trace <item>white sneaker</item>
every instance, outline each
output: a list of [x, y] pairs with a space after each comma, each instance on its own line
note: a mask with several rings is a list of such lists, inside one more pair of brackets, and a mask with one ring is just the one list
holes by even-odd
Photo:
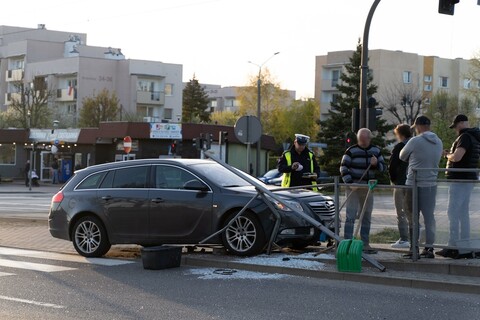
[[400, 239], [395, 242], [396, 243], [391, 244], [391, 247], [394, 248], [410, 248], [410, 244], [409, 241], [404, 241]]

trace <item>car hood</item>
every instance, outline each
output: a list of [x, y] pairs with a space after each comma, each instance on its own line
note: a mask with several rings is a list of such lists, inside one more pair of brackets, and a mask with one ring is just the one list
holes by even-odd
[[[312, 191], [304, 189], [297, 189], [295, 190], [289, 190], [276, 191], [275, 194], [279, 196], [285, 198], [298, 199], [323, 196], [317, 192]], [[253, 194], [257, 192], [254, 186], [242, 186], [240, 187], [224, 188], [227, 190], [238, 193], [242, 193]], [[272, 190], [276, 189], [278, 190], [278, 186], [271, 186], [269, 185], [264, 187], [268, 188], [266, 189]]]

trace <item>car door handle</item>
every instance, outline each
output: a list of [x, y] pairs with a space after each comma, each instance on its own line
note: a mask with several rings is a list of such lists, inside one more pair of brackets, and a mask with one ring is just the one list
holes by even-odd
[[100, 198], [103, 200], [108, 201], [112, 199], [112, 196], [104, 196]]
[[151, 201], [151, 202], [156, 203], [160, 203], [164, 202], [164, 199], [160, 198], [153, 198]]

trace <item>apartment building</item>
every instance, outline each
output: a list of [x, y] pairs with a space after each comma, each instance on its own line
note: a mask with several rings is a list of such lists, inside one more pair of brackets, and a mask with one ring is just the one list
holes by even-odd
[[148, 122], [181, 122], [182, 104], [182, 65], [152, 61], [127, 59], [119, 48], [88, 46], [86, 34], [47, 30], [44, 25], [39, 25], [37, 29], [7, 26], [0, 26], [0, 110], [6, 110], [13, 100], [19, 98], [18, 83], [27, 84], [40, 77], [45, 79], [50, 90], [55, 93], [49, 102], [56, 116], [64, 126], [76, 126], [83, 99], [91, 96], [103, 89], [116, 92], [120, 101], [120, 118], [127, 119], [142, 120]]
[[[210, 112], [221, 111], [230, 111], [234, 112], [238, 110], [240, 106], [239, 91], [243, 88], [238, 86], [234, 86], [222, 87], [221, 85], [209, 84], [200, 84], [204, 89], [208, 95], [209, 99], [208, 109]], [[285, 101], [286, 106], [290, 104], [296, 99], [296, 91], [290, 90], [284, 90], [286, 93], [287, 101]]]
[[[373, 82], [379, 87], [375, 97], [381, 107], [395, 102], [402, 103], [402, 95], [408, 95], [414, 100], [420, 100], [424, 108], [429, 106], [433, 94], [443, 91], [456, 96], [461, 100], [467, 95], [469, 90], [480, 88], [480, 80], [470, 78], [470, 61], [461, 58], [453, 59], [442, 58], [435, 56], [424, 56], [414, 53], [378, 49], [369, 51], [369, 64], [370, 72], [373, 76]], [[341, 82], [340, 77], [353, 52], [349, 51], [337, 51], [316, 57], [315, 84], [315, 97], [320, 103], [322, 120], [326, 118], [330, 109], [330, 103], [336, 99], [339, 93], [335, 86]], [[383, 117], [392, 123], [398, 123], [397, 119], [387, 112], [384, 112]]]

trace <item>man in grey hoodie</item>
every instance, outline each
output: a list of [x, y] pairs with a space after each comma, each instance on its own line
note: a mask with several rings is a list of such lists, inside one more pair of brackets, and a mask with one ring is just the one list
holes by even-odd
[[[443, 149], [443, 143], [436, 134], [430, 131], [431, 120], [425, 116], [420, 116], [416, 118], [413, 127], [418, 135], [410, 139], [400, 153], [400, 159], [409, 163], [407, 175], [406, 185], [414, 186], [414, 169], [417, 169], [416, 174], [416, 180], [418, 200], [418, 211], [422, 213], [425, 222], [426, 236], [426, 247], [419, 256], [426, 258], [434, 258], [433, 246], [435, 239], [435, 219], [434, 215], [436, 200], [438, 171], [434, 170], [420, 170], [423, 169], [437, 169], [442, 155]], [[412, 210], [412, 193], [410, 189], [407, 195], [407, 217], [409, 221], [409, 227], [411, 248], [409, 254], [404, 255], [405, 258], [411, 258], [414, 250], [418, 251], [418, 247], [413, 248], [413, 218], [418, 217], [419, 213], [414, 214]], [[418, 219], [415, 225], [419, 226]]]

